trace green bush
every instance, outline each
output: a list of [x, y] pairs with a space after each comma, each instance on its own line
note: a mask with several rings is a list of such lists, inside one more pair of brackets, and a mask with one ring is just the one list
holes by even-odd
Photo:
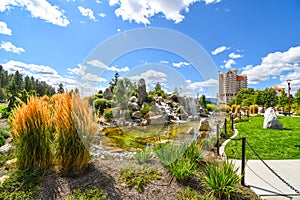
[[10, 113], [8, 107], [9, 106], [0, 106], [0, 118], [8, 118], [8, 117]]
[[160, 173], [155, 166], [148, 164], [138, 165], [130, 164], [125, 166], [120, 169], [121, 175], [121, 180], [125, 182], [130, 189], [134, 187], [141, 193], [143, 190], [145, 185], [149, 183], [153, 180], [159, 179], [161, 175], [161, 171]]
[[105, 110], [104, 108], [104, 113], [103, 114], [104, 118], [108, 121], [111, 121], [109, 120], [113, 118], [113, 113], [111, 108], [106, 108]]
[[100, 93], [101, 94], [95, 94], [96, 97], [102, 99], [104, 95]]
[[0, 186], [0, 199], [8, 199], [6, 200], [15, 199], [32, 199], [37, 195], [39, 191], [39, 187], [38, 186], [42, 180], [42, 175], [39, 171], [28, 169], [24, 170], [17, 170], [12, 172], [8, 174], [9, 178], [1, 185]]
[[104, 99], [95, 99], [93, 103], [94, 105], [94, 107], [96, 110], [97, 111], [101, 114], [103, 114], [105, 109], [107, 108], [111, 108], [111, 101]]
[[207, 110], [211, 112], [211, 111], [215, 111], [219, 109], [218, 108], [216, 105], [212, 104], [207, 104]]
[[210, 188], [208, 195], [213, 195], [218, 199], [226, 199], [224, 198], [230, 199], [230, 197], [231, 193], [235, 192], [237, 189], [236, 185], [240, 182], [241, 178], [241, 177], [237, 175], [237, 170], [239, 169], [235, 169], [233, 164], [230, 162], [226, 161], [220, 162], [217, 161], [212, 163], [208, 163], [205, 169], [204, 169], [202, 178], [203, 182], [203, 186]]
[[146, 114], [151, 110], [152, 106], [150, 104], [146, 104], [141, 110], [141, 111], [143, 114], [144, 116]]
[[199, 194], [196, 190], [192, 189], [189, 186], [184, 189], [178, 190], [177, 194], [176, 196], [177, 200], [207, 200], [208, 198]]

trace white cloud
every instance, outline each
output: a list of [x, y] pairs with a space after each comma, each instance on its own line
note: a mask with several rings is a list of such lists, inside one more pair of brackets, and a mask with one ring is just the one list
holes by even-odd
[[191, 64], [187, 62], [182, 62], [182, 61], [178, 63], [172, 63], [173, 66], [179, 68], [183, 67], [184, 66], [188, 66]]
[[218, 84], [218, 80], [213, 79], [209, 79], [209, 80], [201, 82], [192, 82], [191, 80], [187, 80], [186, 83], [188, 84], [187, 88], [190, 89], [194, 90], [203, 91], [204, 86], [205, 87], [212, 86], [217, 86]]
[[82, 15], [82, 16], [89, 17], [89, 19], [93, 20], [97, 20], [96, 19], [92, 10], [88, 8], [85, 8], [81, 6], [76, 7], [78, 8], [78, 9]]
[[104, 13], [99, 13], [98, 15], [102, 18], [103, 18], [107, 15]]
[[118, 27], [117, 32], [121, 32], [121, 28], [120, 30]]
[[160, 63], [163, 64], [168, 64], [170, 62], [166, 60], [161, 60]]
[[[158, 0], [109, 0], [109, 6], [119, 6], [115, 11], [116, 16], [121, 17], [123, 20], [134, 21], [137, 23], [141, 23], [146, 25], [151, 23], [150, 18], [157, 14], [162, 13], [167, 20], [171, 20], [175, 22], [175, 23], [179, 23], [185, 18], [182, 12], [188, 12], [189, 8], [192, 4], [201, 1], [199, 0], [162, 0], [164, 1]], [[221, 0], [205, 0], [206, 4], [219, 2]]]
[[83, 76], [84, 75], [87, 68], [87, 67], [80, 64], [78, 64], [78, 67], [74, 68], [69, 68], [67, 69], [69, 74], [74, 75], [79, 75]]
[[64, 16], [64, 11], [59, 9], [57, 6], [52, 5], [46, 0], [1, 0], [0, 3], [0, 12], [4, 12], [6, 10], [10, 10], [12, 5], [13, 6], [25, 7], [26, 10], [30, 12], [32, 17], [37, 18], [39, 18], [46, 21], [47, 22], [60, 26], [66, 26], [70, 23], [68, 19]]
[[102, 2], [100, 0], [96, 0], [96, 3], [99, 4]]
[[89, 82], [106, 82], [107, 80], [98, 76], [94, 74], [88, 73], [85, 74], [81, 77], [83, 81], [84, 80], [85, 80]]
[[156, 84], [157, 82], [162, 83], [166, 81], [167, 81], [167, 74], [166, 74], [162, 72], [156, 71], [152, 69], [135, 76], [129, 77], [132, 80], [137, 81], [141, 78], [144, 78], [146, 82], [148, 85], [152, 84]]
[[229, 58], [235, 59], [243, 57], [243, 55], [239, 54], [231, 53], [227, 56], [229, 56]]
[[7, 24], [4, 22], [0, 21], [0, 34], [11, 35], [12, 35], [12, 30], [8, 28]]
[[123, 68], [118, 68], [114, 66], [110, 67], [106, 65], [102, 62], [98, 60], [90, 60], [92, 61], [88, 61], [87, 63], [95, 67], [98, 67], [106, 70], [118, 72], [125, 72], [129, 71], [129, 68], [127, 66]]
[[3, 49], [8, 52], [12, 52], [18, 54], [23, 53], [21, 52], [25, 52], [25, 50], [21, 47], [17, 47], [10, 42], [5, 42], [1, 41], [3, 42], [0, 44], [0, 49]]
[[70, 88], [74, 88], [76, 85], [76, 81], [73, 79], [67, 78], [62, 76], [58, 74], [56, 70], [48, 66], [43, 65], [31, 64], [24, 63], [19, 61], [11, 60], [6, 63], [2, 64], [5, 70], [6, 70], [10, 73], [13, 73], [18, 70], [23, 76], [29, 75], [27, 76], [31, 77], [32, 76], [40, 81], [44, 81], [48, 84], [54, 87], [58, 87], [59, 84], [62, 83], [67, 87]]
[[[296, 81], [299, 80], [300, 82], [300, 65], [299, 67], [300, 59], [300, 46], [295, 47], [291, 47], [288, 51], [284, 52], [278, 52], [270, 53], [265, 57], [262, 58], [262, 62], [258, 65], [254, 66], [253, 65], [249, 65], [244, 68], [242, 73], [247, 74], [249, 84], [257, 84], [263, 81], [267, 81], [273, 76], [277, 76], [279, 75], [281, 80], [288, 79], [292, 79]], [[284, 71], [288, 73], [287, 75], [283, 75]]]
[[203, 0], [206, 4], [217, 3], [221, 2], [221, 0]]
[[230, 48], [225, 46], [221, 46], [215, 49], [216, 50], [211, 51], [212, 55], [216, 55], [224, 51], [229, 49]]
[[230, 69], [234, 63], [235, 64], [236, 64], [235, 60], [231, 59], [227, 60], [225, 60], [224, 63], [225, 63], [224, 67], [227, 69]]

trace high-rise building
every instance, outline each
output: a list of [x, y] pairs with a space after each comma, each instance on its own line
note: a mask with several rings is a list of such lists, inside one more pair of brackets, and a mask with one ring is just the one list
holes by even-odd
[[234, 68], [227, 72], [219, 72], [218, 75], [218, 104], [228, 104], [236, 95], [241, 89], [246, 88], [247, 88], [247, 75], [245, 74], [237, 74], [237, 69]]

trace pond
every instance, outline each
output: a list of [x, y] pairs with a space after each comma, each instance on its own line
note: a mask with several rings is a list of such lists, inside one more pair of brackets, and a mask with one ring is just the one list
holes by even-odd
[[167, 142], [171, 140], [191, 140], [193, 139], [199, 125], [199, 121], [193, 121], [186, 123], [178, 124], [160, 125], [138, 126], [112, 127], [103, 129], [100, 136], [99, 141], [98, 147], [105, 150], [114, 151], [122, 150], [129, 151], [134, 151], [138, 148], [143, 149], [150, 145]]

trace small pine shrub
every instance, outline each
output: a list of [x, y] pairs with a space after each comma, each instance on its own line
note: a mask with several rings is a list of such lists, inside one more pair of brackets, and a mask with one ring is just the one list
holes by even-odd
[[105, 110], [104, 108], [104, 112], [103, 115], [106, 120], [109, 121], [113, 118], [113, 112], [111, 108], [106, 108]]
[[236, 113], [240, 113], [240, 109], [241, 109], [240, 105], [236, 105], [235, 112]]
[[149, 104], [145, 104], [145, 105], [141, 110], [141, 111], [143, 114], [143, 115], [147, 114], [151, 109], [153, 107]]
[[258, 112], [258, 105], [251, 105], [250, 108], [250, 114], [257, 114]]
[[79, 190], [81, 189], [75, 190], [74, 189], [73, 195], [69, 195], [66, 199], [67, 200], [102, 200], [106, 199], [105, 192], [104, 190], [101, 190], [95, 187], [92, 189], [87, 190], [83, 191]]
[[231, 112], [234, 113], [236, 112], [236, 105], [235, 104], [231, 106]]
[[177, 197], [177, 200], [207, 200], [208, 198], [199, 194], [196, 190], [193, 189], [188, 186], [184, 189], [178, 190], [176, 197]]
[[155, 166], [148, 164], [138, 165], [130, 164], [125, 166], [120, 169], [121, 175], [121, 180], [125, 182], [130, 189], [134, 187], [135, 188], [141, 193], [144, 189], [144, 186], [151, 182], [152, 181], [160, 178], [161, 176], [161, 172], [159, 172]]

